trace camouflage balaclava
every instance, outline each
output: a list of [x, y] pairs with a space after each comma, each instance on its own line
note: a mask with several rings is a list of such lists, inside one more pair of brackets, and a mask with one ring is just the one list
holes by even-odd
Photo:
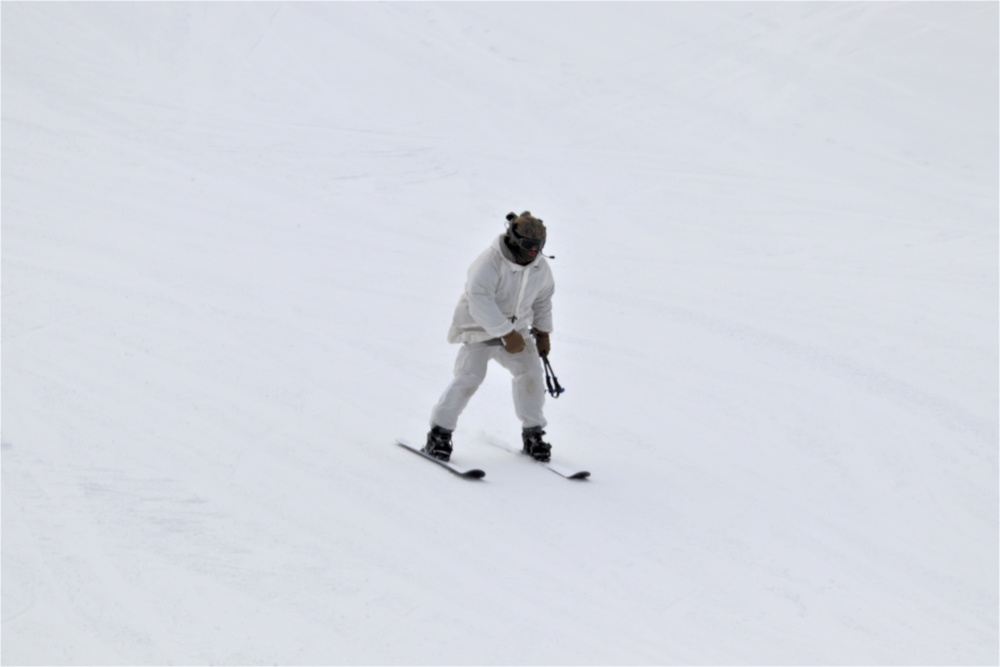
[[546, 229], [542, 220], [531, 215], [530, 211], [525, 211], [519, 215], [512, 212], [505, 216], [509, 223], [505, 243], [514, 254], [516, 261], [520, 264], [527, 264], [534, 260], [544, 247], [546, 238]]

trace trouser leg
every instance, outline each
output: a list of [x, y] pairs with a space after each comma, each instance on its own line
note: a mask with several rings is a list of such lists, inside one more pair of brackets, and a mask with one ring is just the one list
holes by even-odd
[[517, 354], [509, 354], [501, 349], [496, 356], [497, 361], [512, 373], [512, 392], [515, 412], [523, 428], [542, 427], [547, 425], [544, 413], [545, 390], [543, 368], [533, 339], [525, 336], [525, 351]]
[[439, 426], [450, 431], [455, 430], [459, 417], [485, 378], [488, 362], [495, 348], [482, 344], [463, 344], [459, 350], [454, 369], [454, 377], [432, 410], [431, 419], [431, 426]]

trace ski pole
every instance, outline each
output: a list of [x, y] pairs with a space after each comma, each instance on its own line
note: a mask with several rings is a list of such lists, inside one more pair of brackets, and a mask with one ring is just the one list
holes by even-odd
[[556, 377], [546, 354], [541, 355], [545, 372], [547, 389], [549, 394], [554, 398], [558, 398], [565, 390], [559, 383], [557, 377]]

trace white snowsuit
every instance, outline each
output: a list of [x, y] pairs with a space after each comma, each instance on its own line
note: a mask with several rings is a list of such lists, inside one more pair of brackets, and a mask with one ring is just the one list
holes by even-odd
[[[495, 360], [511, 372], [515, 412], [525, 428], [547, 425], [543, 412], [545, 389], [542, 366], [530, 329], [552, 332], [552, 296], [554, 292], [554, 281], [547, 260], [540, 253], [529, 265], [520, 265], [515, 262], [501, 235], [473, 262], [468, 271], [466, 287], [456, 307], [448, 336], [448, 342], [463, 343], [456, 360], [453, 379], [432, 410], [431, 424], [453, 431], [460, 415], [484, 379], [489, 360]], [[516, 329], [525, 339], [525, 350], [516, 354], [508, 353], [498, 339]]]

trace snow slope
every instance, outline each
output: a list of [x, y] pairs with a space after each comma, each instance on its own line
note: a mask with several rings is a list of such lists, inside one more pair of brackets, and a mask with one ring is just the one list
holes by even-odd
[[[2, 662], [10, 664], [998, 664], [998, 4], [987, 3], [4, 3], [2, 14]], [[484, 482], [460, 481], [391, 444], [395, 436], [423, 437], [430, 408], [448, 380], [455, 352], [443, 339], [468, 263], [503, 227], [504, 214], [525, 209], [546, 220], [557, 286], [552, 362], [567, 393], [547, 408], [556, 458], [591, 469], [590, 482], [572, 483], [488, 445], [487, 437], [518, 440], [505, 373], [494, 367], [455, 434], [455, 460], [487, 469]]]

